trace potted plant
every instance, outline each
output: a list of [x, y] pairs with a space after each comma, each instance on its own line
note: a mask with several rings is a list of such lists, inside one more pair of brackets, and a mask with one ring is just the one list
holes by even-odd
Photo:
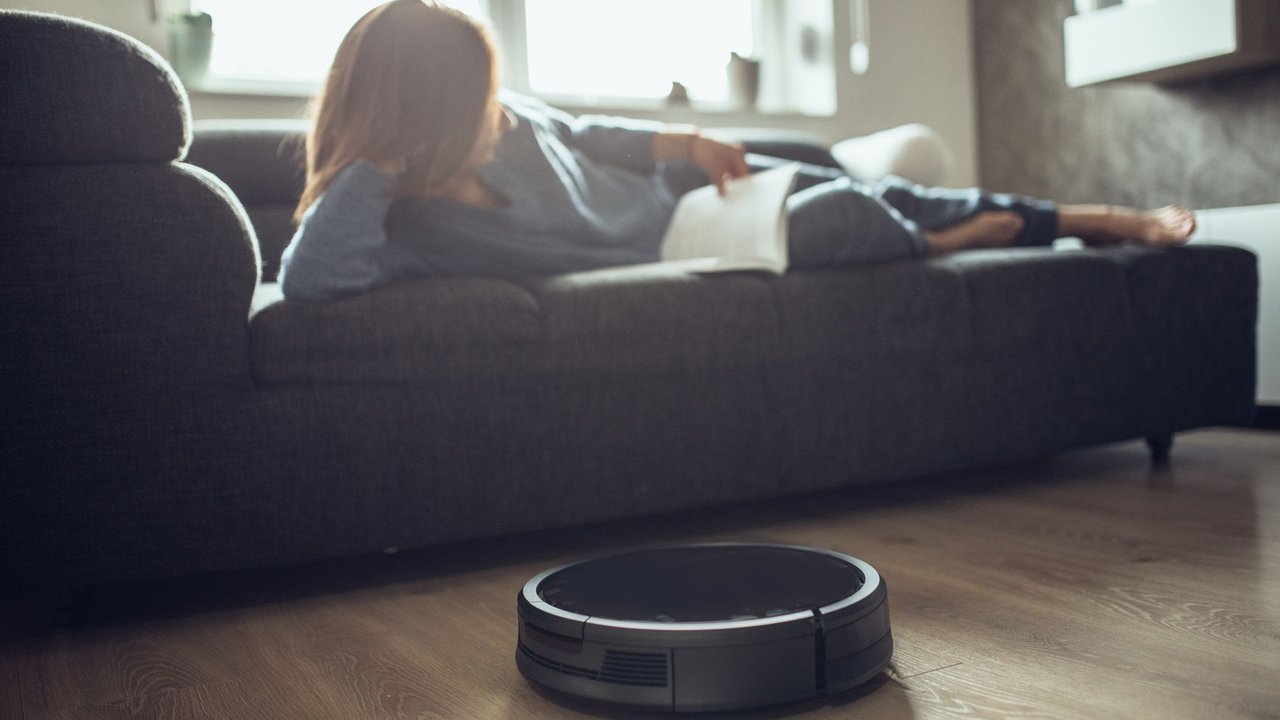
[[169, 21], [169, 61], [181, 79], [188, 84], [197, 84], [203, 80], [207, 74], [212, 50], [213, 38], [212, 18], [207, 12], [192, 12], [172, 16]]

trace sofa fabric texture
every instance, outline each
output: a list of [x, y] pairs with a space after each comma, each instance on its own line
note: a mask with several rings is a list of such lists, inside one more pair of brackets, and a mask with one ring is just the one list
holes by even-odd
[[190, 142], [189, 103], [174, 72], [153, 50], [115, 31], [69, 18], [0, 9], [0, 74], [5, 111], [0, 112], [0, 165], [116, 163], [138, 161], [166, 162], [180, 158]]
[[[331, 304], [285, 301], [270, 277], [286, 241], [300, 180], [300, 127], [274, 124], [198, 126], [185, 164], [186, 103], [164, 63], [124, 36], [82, 23], [0, 12], [0, 67], [47, 79], [37, 94], [98, 117], [59, 120], [60, 133], [18, 127], [18, 120], [53, 122], [25, 96], [31, 81], [0, 86], [0, 194], [0, 333], [0, 380], [7, 407], [0, 428], [0, 583], [9, 588], [81, 585], [295, 563], [878, 482], [1031, 459], [1070, 449], [1248, 420], [1253, 412], [1257, 275], [1252, 254], [1215, 245], [1070, 251], [1017, 249], [782, 275], [690, 275], [653, 265], [511, 281], [455, 277], [406, 282]], [[81, 63], [116, 69], [118, 80], [72, 83], [64, 68]], [[85, 133], [123, 142], [117, 157]], [[787, 151], [754, 137], [755, 150]], [[33, 51], [35, 38], [62, 50]]]

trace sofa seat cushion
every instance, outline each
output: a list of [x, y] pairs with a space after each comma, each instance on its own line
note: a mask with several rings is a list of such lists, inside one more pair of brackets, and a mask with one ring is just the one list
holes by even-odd
[[1123, 259], [1107, 251], [1057, 251], [1045, 248], [961, 252], [938, 262], [963, 279], [965, 300], [970, 308], [971, 354], [980, 358], [1022, 357], [1057, 358], [1116, 343], [1117, 338], [1132, 336], [1133, 322]]
[[[1145, 337], [1143, 326], [1158, 326], [1159, 305], [1179, 302], [1172, 289], [1157, 299], [1132, 286], [1135, 277], [1186, 277], [1188, 262], [1230, 275], [1237, 257], [1221, 248], [1124, 248], [1108, 250], [1019, 249], [963, 253], [944, 258], [770, 276], [755, 273], [696, 275], [653, 264], [513, 282], [474, 278], [434, 279], [402, 283], [350, 299], [327, 303], [285, 302], [273, 283], [260, 289], [251, 326], [255, 376], [260, 384], [395, 382], [419, 383], [468, 378], [534, 379], [554, 374], [597, 373], [642, 377], [705, 375], [735, 369], [795, 368], [797, 372], [865, 373], [877, 367], [972, 370], [976, 366], [993, 375], [991, 390], [1021, 387], [1023, 392], [1081, 382], [1083, 371], [1092, 372], [1101, 391], [1117, 391], [1135, 384], [1134, 346]], [[1143, 287], [1163, 287], [1148, 278]]]
[[327, 303], [285, 302], [276, 283], [262, 284], [256, 296], [250, 326], [253, 369], [258, 384], [302, 383], [409, 382], [442, 377], [485, 376], [509, 371], [518, 372], [536, 352], [543, 333], [537, 300], [521, 286], [498, 280], [462, 278], [397, 284], [348, 299]]
[[530, 282], [528, 286], [543, 308], [548, 367], [579, 371], [625, 371], [658, 374], [711, 371], [782, 361], [791, 355], [781, 340], [781, 320], [774, 287], [776, 279], [753, 273], [706, 275], [685, 272], [660, 264], [654, 264], [563, 275]]
[[676, 271], [658, 264], [531, 279], [518, 283], [492, 279], [456, 278], [405, 282], [356, 297], [328, 303], [303, 303], [282, 300], [277, 284], [264, 284], [257, 295], [251, 325], [255, 374], [260, 384], [344, 382], [419, 382], [482, 377], [536, 377], [539, 372], [616, 370], [657, 374], [730, 366], [753, 366], [783, 357], [775, 295], [770, 280], [747, 274], [710, 278]]

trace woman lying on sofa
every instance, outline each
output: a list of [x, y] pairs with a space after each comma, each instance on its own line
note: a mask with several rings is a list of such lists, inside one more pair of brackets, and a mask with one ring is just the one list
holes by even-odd
[[[347, 32], [329, 73], [308, 138], [306, 187], [297, 211], [298, 230], [282, 258], [281, 285], [286, 297], [313, 301], [347, 296], [405, 278], [451, 275], [517, 278], [657, 261], [660, 242], [680, 193], [709, 182], [720, 188], [750, 172], [743, 148], [700, 134], [695, 128], [588, 117], [574, 119], [533, 100], [498, 91], [496, 52], [485, 27], [460, 12], [417, 0], [394, 0], [370, 11]], [[802, 172], [801, 188], [788, 199], [790, 266], [804, 268], [928, 256], [969, 248], [1048, 244], [1058, 237], [1078, 237], [1093, 245], [1130, 239], [1163, 246], [1185, 242], [1194, 229], [1194, 215], [1176, 206], [1149, 211], [1093, 206], [1073, 206], [981, 191], [925, 188], [892, 178], [871, 188], [821, 167]]]

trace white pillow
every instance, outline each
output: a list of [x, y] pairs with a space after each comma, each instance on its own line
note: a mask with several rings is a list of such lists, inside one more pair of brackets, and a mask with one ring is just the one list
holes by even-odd
[[867, 135], [848, 139], [835, 143], [830, 152], [850, 176], [866, 182], [874, 182], [888, 175], [896, 175], [920, 184], [932, 186], [943, 185], [952, 174], [955, 163], [954, 155], [945, 141], [934, 129], [922, 124], [908, 124]]

